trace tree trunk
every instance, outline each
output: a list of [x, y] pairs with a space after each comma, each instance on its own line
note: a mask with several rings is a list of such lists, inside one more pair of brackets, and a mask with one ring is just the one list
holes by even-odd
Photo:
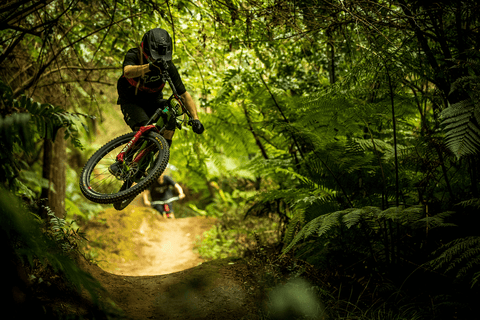
[[328, 41], [327, 43], [330, 48], [330, 53], [329, 51], [330, 56], [329, 67], [329, 78], [330, 84], [334, 84], [336, 82], [335, 67], [335, 52], [334, 41], [330, 31], [328, 29], [327, 33]]
[[[49, 139], [45, 139], [44, 146], [43, 173], [43, 178], [49, 180], [48, 188], [43, 188], [41, 198], [45, 200], [42, 203], [43, 206], [47, 206], [54, 212], [57, 217], [61, 218], [65, 218], [65, 203], [66, 181], [66, 146], [64, 138], [64, 129], [62, 128], [58, 130], [55, 142]], [[47, 218], [47, 211], [43, 208], [41, 211], [42, 218]]]

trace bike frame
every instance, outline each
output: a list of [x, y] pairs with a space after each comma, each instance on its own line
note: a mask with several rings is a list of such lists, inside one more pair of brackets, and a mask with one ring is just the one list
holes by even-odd
[[[177, 114], [175, 110], [171, 107], [169, 102], [164, 109], [158, 108], [153, 116], [149, 120], [145, 126], [140, 127], [134, 136], [126, 145], [116, 157], [116, 160], [120, 162], [120, 163], [124, 163], [125, 159], [125, 154], [133, 147], [143, 134], [151, 130], [154, 130], [161, 134], [165, 131], [166, 123], [162, 128], [158, 128], [157, 125], [151, 124], [154, 121], [160, 117], [161, 113], [165, 113], [172, 112], [172, 116], [176, 118]], [[192, 117], [190, 113], [185, 106], [181, 98], [178, 94], [174, 85], [168, 73], [168, 65], [165, 60], [161, 59], [162, 69], [161, 75], [164, 82], [169, 84], [172, 90], [172, 94], [167, 101], [169, 101], [173, 98], [178, 102], [182, 109], [183, 113], [187, 115], [189, 118], [188, 124], [191, 124]], [[145, 156], [150, 151], [149, 148], [145, 148], [137, 155], [133, 161], [135, 163], [140, 162]]]
[[[124, 162], [125, 155], [131, 148], [140, 138], [144, 133], [153, 129], [157, 129], [155, 125], [147, 125], [149, 126], [144, 126], [140, 127], [140, 128], [134, 136], [126, 145], [117, 156], [116, 160], [122, 163]], [[140, 161], [144, 156], [147, 152], [146, 152], [148, 148], [143, 150], [136, 157], [133, 161], [136, 162]]]

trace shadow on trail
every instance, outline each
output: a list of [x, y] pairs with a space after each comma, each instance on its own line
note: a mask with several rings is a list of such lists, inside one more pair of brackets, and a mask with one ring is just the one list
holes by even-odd
[[257, 319], [261, 306], [257, 303], [259, 295], [250, 288], [244, 286], [245, 280], [249, 273], [248, 267], [242, 260], [230, 259], [223, 259], [203, 263], [199, 266], [171, 274], [155, 276], [122, 276], [109, 273], [94, 265], [84, 267], [105, 287], [111, 300], [124, 311], [127, 318], [132, 319], [232, 319]]
[[195, 239], [215, 223], [214, 219], [202, 217], [192, 217], [170, 220], [152, 213], [152, 209], [133, 204], [122, 211], [108, 209], [99, 216], [95, 228], [86, 233], [92, 238], [103, 239], [104, 250], [99, 260], [107, 260], [100, 266], [87, 263], [82, 267], [101, 283], [108, 293], [109, 299], [124, 312], [127, 319], [257, 319], [259, 312], [255, 289], [245, 283], [251, 283], [250, 271], [244, 261], [239, 259], [226, 259], [204, 262], [193, 250]]

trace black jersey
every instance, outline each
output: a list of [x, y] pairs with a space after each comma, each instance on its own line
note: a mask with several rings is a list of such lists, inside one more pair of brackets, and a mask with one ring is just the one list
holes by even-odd
[[170, 177], [165, 175], [163, 177], [163, 183], [159, 183], [158, 178], [149, 188], [150, 193], [152, 201], [162, 201], [167, 200], [173, 197], [173, 192], [171, 188], [171, 187], [175, 186], [176, 182]]
[[[136, 90], [137, 85], [140, 80], [140, 77], [134, 78], [127, 78], [122, 75], [117, 82], [117, 91], [119, 96], [117, 104], [137, 103], [157, 101], [163, 97], [162, 91], [165, 85], [160, 75], [154, 75], [152, 76], [146, 73], [142, 83], [138, 86], [138, 90]], [[181, 95], [186, 92], [186, 90], [181, 78], [176, 67], [171, 60], [166, 62], [169, 64], [168, 72], [178, 94]], [[129, 65], [141, 65], [142, 63], [140, 59], [140, 50], [137, 48], [133, 48], [128, 51], [124, 60], [122, 69]], [[148, 63], [146, 57], [143, 57], [143, 65]]]

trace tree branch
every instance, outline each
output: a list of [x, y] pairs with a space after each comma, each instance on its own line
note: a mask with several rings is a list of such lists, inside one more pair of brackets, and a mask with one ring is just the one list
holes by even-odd
[[60, 54], [62, 52], [66, 49], [72, 46], [97, 33], [102, 30], [107, 28], [114, 24], [117, 24], [133, 17], [139, 16], [144, 13], [137, 13], [103, 27], [97, 29], [73, 42], [68, 45], [61, 48], [56, 52], [52, 56], [39, 70], [39, 71], [22, 85], [14, 91], [13, 96], [15, 98], [23, 92], [33, 86], [35, 82], [39, 80], [41, 76], [50, 65]]

